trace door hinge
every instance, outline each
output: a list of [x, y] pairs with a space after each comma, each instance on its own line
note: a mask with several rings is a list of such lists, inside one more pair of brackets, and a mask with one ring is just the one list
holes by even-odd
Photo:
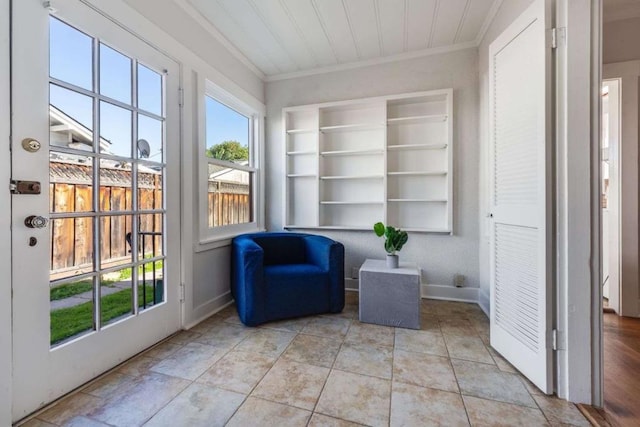
[[557, 329], [553, 329], [552, 332], [552, 350], [558, 350], [558, 333]]
[[182, 107], [184, 106], [184, 89], [182, 88], [180, 88], [178, 89], [179, 93], [179, 106]]
[[180, 298], [180, 302], [184, 302], [185, 300], [185, 285], [186, 284], [182, 283], [180, 285], [180, 292], [179, 290]]
[[549, 36], [550, 44], [550, 48], [555, 49], [566, 45], [566, 27], [560, 27], [558, 28], [552, 28], [550, 31], [550, 38]]

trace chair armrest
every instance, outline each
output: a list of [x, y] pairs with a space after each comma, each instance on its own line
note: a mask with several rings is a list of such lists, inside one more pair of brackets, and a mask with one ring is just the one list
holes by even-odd
[[316, 265], [329, 274], [330, 298], [331, 312], [340, 312], [344, 307], [344, 246], [340, 243], [322, 236], [312, 236], [304, 236], [306, 251], [306, 256], [307, 262]]
[[249, 237], [239, 236], [233, 240], [232, 247], [231, 292], [235, 300], [239, 316], [243, 323], [249, 326], [253, 326], [264, 322], [265, 316], [265, 309], [264, 304], [265, 300], [264, 269], [263, 263], [264, 255], [262, 248]]

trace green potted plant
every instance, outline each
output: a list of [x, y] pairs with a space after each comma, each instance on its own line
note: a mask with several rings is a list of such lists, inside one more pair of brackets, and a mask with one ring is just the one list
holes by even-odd
[[385, 226], [382, 222], [378, 222], [373, 227], [375, 234], [379, 237], [385, 236], [385, 244], [384, 246], [387, 253], [386, 263], [388, 268], [398, 268], [399, 264], [399, 259], [397, 254], [408, 241], [408, 236], [407, 232], [389, 225], [385, 227]]

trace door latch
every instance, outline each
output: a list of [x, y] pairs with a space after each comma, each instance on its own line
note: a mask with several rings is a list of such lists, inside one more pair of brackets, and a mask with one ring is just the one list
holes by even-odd
[[12, 194], [32, 194], [36, 195], [41, 194], [41, 186], [40, 182], [36, 181], [31, 181], [11, 180], [10, 185], [10, 190]]

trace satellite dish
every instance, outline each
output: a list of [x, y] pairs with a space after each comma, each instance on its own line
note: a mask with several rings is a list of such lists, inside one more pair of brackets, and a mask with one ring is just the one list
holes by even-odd
[[143, 139], [139, 139], [137, 142], [137, 146], [139, 154], [139, 158], [148, 158], [150, 154], [150, 146], [147, 140]]

